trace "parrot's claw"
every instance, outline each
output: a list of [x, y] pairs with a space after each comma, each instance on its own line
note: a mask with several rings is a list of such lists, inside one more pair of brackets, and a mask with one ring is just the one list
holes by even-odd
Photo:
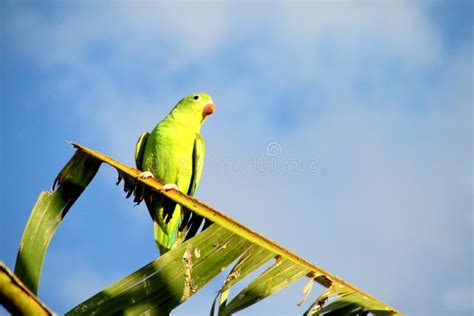
[[176, 184], [172, 183], [166, 183], [168, 184], [164, 184], [161, 190], [161, 191], [165, 191], [166, 192], [172, 189], [178, 190], [178, 186]]
[[143, 179], [154, 178], [154, 175], [149, 171], [143, 171], [145, 172], [141, 172], [138, 176], [139, 179]]

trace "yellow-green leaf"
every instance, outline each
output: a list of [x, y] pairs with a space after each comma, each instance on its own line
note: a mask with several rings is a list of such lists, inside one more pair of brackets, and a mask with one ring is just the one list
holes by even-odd
[[[123, 179], [127, 197], [134, 195], [134, 200], [137, 204], [154, 191], [159, 192], [193, 212], [193, 216], [201, 216], [213, 224], [193, 237], [142, 268], [113, 284], [71, 310], [70, 314], [112, 313], [125, 314], [151, 313], [156, 314], [169, 314], [174, 308], [188, 299], [233, 262], [237, 262], [226, 279], [220, 292], [219, 315], [227, 315], [239, 311], [263, 299], [305, 276], [310, 280], [309, 286], [305, 287], [305, 298], [309, 293], [314, 281], [328, 288], [307, 310], [307, 314], [371, 311], [376, 314], [383, 313], [400, 314], [396, 310], [327, 271], [305, 260], [294, 253], [243, 225], [235, 220], [205, 204], [176, 190], [160, 192], [164, 183], [152, 178], [139, 179], [140, 170], [126, 166], [100, 153], [73, 143], [78, 151], [58, 176], [59, 188], [53, 192], [43, 192], [33, 210], [23, 236], [15, 270], [33, 291], [37, 290], [42, 263], [49, 243], [60, 222], [71, 206], [95, 175], [103, 161], [118, 170], [119, 179]], [[227, 304], [231, 287], [272, 258], [276, 259], [274, 263], [251, 282]], [[210, 312], [214, 314], [214, 303]]]
[[101, 161], [82, 151], [77, 151], [72, 158], [61, 171], [54, 182], [53, 189], [57, 188], [52, 192], [42, 192], [39, 197], [33, 209], [22, 237], [16, 261], [15, 269], [15, 273], [33, 293], [37, 294], [42, 266], [47, 249], [52, 238], [60, 223], [71, 207], [93, 178], [101, 165]]

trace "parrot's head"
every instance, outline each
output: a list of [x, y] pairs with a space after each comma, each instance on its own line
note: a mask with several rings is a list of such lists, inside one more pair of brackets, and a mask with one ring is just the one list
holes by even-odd
[[173, 111], [178, 111], [182, 113], [186, 113], [186, 116], [188, 116], [188, 119], [199, 123], [200, 126], [204, 122], [207, 117], [215, 112], [215, 105], [211, 97], [204, 93], [195, 93], [187, 96], [180, 100], [175, 107]]

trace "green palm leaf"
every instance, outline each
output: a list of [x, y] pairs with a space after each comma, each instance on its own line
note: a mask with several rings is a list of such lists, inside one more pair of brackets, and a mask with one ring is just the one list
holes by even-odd
[[12, 273], [2, 261], [0, 261], [0, 304], [4, 305], [5, 308], [14, 315], [56, 315], [46, 307], [36, 296], [17, 276]]
[[[353, 314], [368, 312], [376, 314], [401, 314], [396, 310], [323, 269], [308, 262], [287, 249], [275, 243], [224, 214], [203, 203], [176, 190], [161, 193], [214, 224], [192, 238], [128, 276], [118, 281], [72, 309], [68, 314], [139, 314], [143, 313], [168, 314], [176, 307], [188, 299], [235, 261], [235, 263], [211, 307], [211, 314], [229, 315], [239, 311], [267, 297], [303, 277], [310, 278], [305, 289], [305, 298], [310, 295], [312, 284], [316, 282], [328, 288], [306, 311], [306, 315], [321, 315], [338, 313]], [[78, 151], [58, 176], [59, 189], [51, 193], [42, 193], [31, 215], [23, 236], [14, 272], [36, 293], [44, 257], [49, 243], [58, 225], [69, 209], [95, 175], [102, 162], [110, 165], [118, 171], [120, 179], [124, 179], [124, 188], [129, 198], [134, 193], [134, 200], [139, 203], [152, 191], [160, 191], [164, 183], [154, 179], [138, 179], [140, 171], [122, 164], [100, 153], [73, 143]], [[269, 261], [274, 260], [271, 265], [230, 300], [230, 290], [237, 283]]]

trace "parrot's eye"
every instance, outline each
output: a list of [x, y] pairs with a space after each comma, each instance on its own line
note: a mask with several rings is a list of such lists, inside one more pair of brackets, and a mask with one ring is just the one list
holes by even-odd
[[195, 100], [200, 100], [200, 96], [198, 95], [194, 95], [193, 98]]

